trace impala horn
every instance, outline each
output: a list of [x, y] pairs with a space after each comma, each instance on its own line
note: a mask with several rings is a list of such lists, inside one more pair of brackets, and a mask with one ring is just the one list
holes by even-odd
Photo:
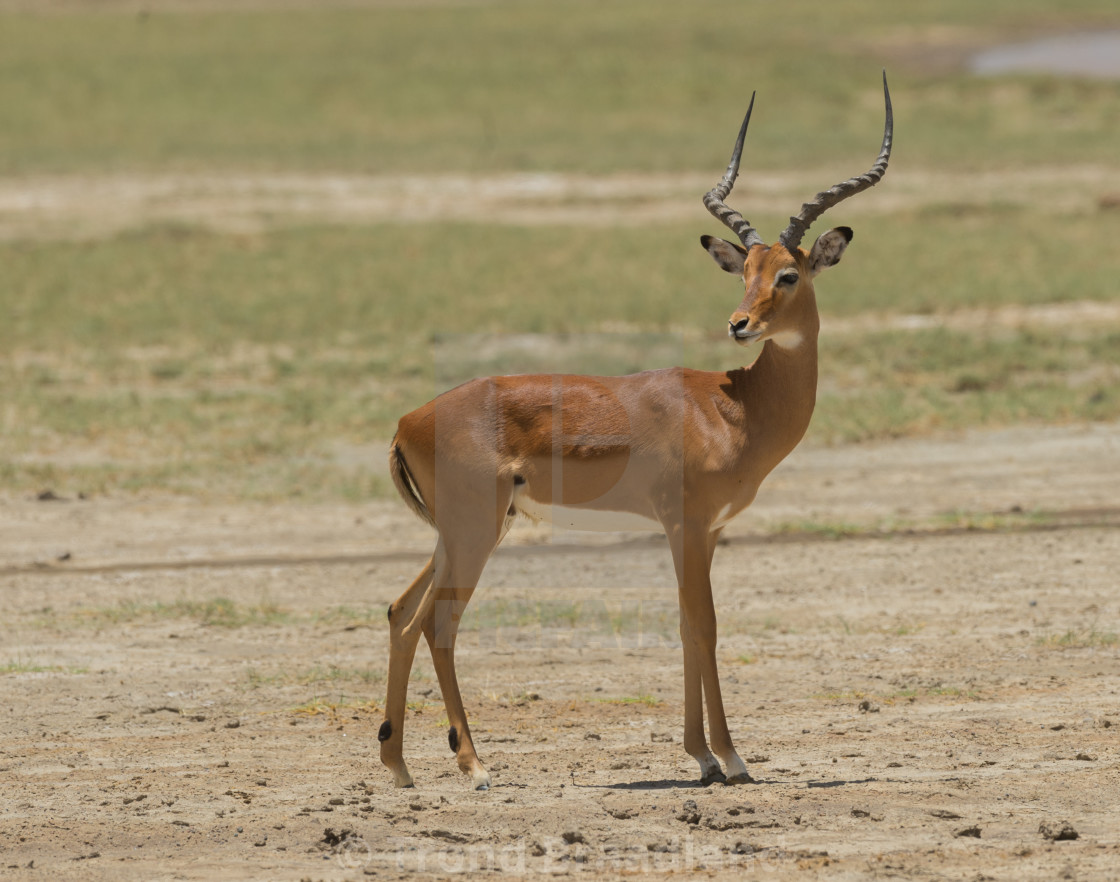
[[789, 225], [779, 238], [779, 242], [791, 252], [797, 249], [808, 227], [825, 212], [842, 201], [873, 186], [880, 181], [886, 171], [891, 151], [893, 135], [893, 113], [885, 71], [883, 72], [883, 84], [886, 114], [884, 134], [880, 153], [875, 163], [867, 173], [840, 183], [827, 190], [819, 192], [810, 202], [804, 203], [800, 212], [796, 217], [791, 217]]
[[720, 183], [703, 197], [703, 201], [709, 212], [735, 233], [744, 247], [749, 250], [753, 245], [765, 244], [755, 228], [737, 212], [727, 206], [724, 201], [731, 191], [738, 174], [741, 155], [756, 94], [752, 93], [752, 98], [737, 138], [729, 165]]

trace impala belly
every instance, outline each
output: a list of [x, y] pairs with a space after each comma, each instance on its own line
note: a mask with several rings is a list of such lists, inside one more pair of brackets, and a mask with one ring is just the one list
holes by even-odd
[[740, 509], [734, 507], [734, 503], [728, 503], [720, 512], [710, 528], [714, 531], [724, 527], [739, 513]]
[[519, 491], [514, 494], [512, 506], [518, 513], [538, 522], [543, 521], [564, 529], [601, 532], [628, 531], [648, 531], [663, 532], [663, 527], [654, 518], [631, 512], [558, 505], [540, 502], [531, 498], [526, 492]]

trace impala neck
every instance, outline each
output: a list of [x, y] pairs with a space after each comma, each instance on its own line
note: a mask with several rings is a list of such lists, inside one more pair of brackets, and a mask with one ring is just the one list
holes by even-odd
[[781, 336], [782, 346], [772, 338], [765, 342], [761, 353], [753, 364], [743, 369], [742, 384], [736, 383], [743, 406], [748, 439], [753, 457], [760, 457], [773, 467], [797, 445], [808, 428], [815, 405], [818, 371], [818, 344], [819, 320], [813, 303], [813, 308], [798, 325], [800, 340], [793, 341], [790, 334]]

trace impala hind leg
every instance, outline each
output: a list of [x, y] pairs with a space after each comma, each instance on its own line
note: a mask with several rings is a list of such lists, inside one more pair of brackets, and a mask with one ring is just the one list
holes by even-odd
[[397, 787], [412, 787], [413, 779], [403, 758], [403, 734], [408, 682], [420, 634], [424, 634], [428, 642], [450, 723], [449, 740], [461, 770], [470, 775], [475, 789], [487, 790], [491, 782], [489, 774], [479, 761], [473, 745], [455, 673], [454, 648], [459, 622], [489, 556], [490, 548], [484, 547], [485, 555], [476, 547], [455, 556], [447, 552], [441, 539], [433, 558], [409, 588], [389, 609], [391, 643], [385, 720], [379, 732], [382, 762], [393, 774]]
[[390, 652], [385, 717], [378, 734], [381, 761], [392, 773], [397, 787], [412, 787], [413, 779], [403, 758], [403, 734], [408, 682], [420, 633], [419, 628], [411, 627], [433, 581], [438, 558], [444, 557], [441, 542], [432, 558], [406, 591], [389, 607], [388, 614], [390, 626]]
[[[479, 760], [474, 747], [455, 671], [455, 646], [460, 622], [490, 556], [505, 536], [515, 519], [511, 506], [514, 486], [512, 479], [498, 482], [496, 495], [485, 480], [467, 492], [462, 488], [441, 515], [441, 545], [445, 554], [437, 562], [432, 585], [418, 614], [432, 657], [449, 722], [448, 741], [461, 771], [469, 775], [475, 790], [489, 790], [491, 777]], [[500, 502], [489, 516], [481, 515], [491, 501]]]
[[503, 537], [513, 519], [507, 515], [508, 501], [495, 524], [465, 514], [455, 521], [455, 529], [440, 534], [442, 554], [437, 557], [430, 590], [426, 592], [416, 617], [429, 645], [449, 721], [448, 739], [460, 770], [469, 775], [475, 790], [488, 790], [491, 783], [491, 777], [479, 760], [474, 747], [456, 675], [454, 652], [460, 620], [490, 556]]

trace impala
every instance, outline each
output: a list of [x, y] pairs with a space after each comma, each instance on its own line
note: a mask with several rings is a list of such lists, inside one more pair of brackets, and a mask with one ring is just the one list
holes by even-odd
[[[764, 477], [801, 441], [816, 403], [818, 319], [813, 278], [839, 261], [853, 235], [848, 226], [823, 232], [807, 252], [799, 246], [807, 228], [829, 208], [877, 183], [886, 171], [892, 143], [893, 115], [884, 73], [885, 128], [880, 153], [870, 171], [819, 193], [791, 221], [776, 243], [768, 247], [750, 223], [724, 203], [735, 181], [754, 100], [753, 95], [723, 178], [703, 199], [710, 212], [737, 235], [738, 243], [704, 235], [701, 243], [722, 269], [743, 279], [746, 294], [729, 319], [729, 335], [738, 345], [763, 344], [754, 364], [721, 373], [672, 368], [618, 377], [563, 375], [496, 376], [466, 382], [401, 418], [388, 460], [395, 485], [407, 505], [439, 532], [434, 553], [418, 577], [389, 608], [390, 651], [385, 718], [378, 733], [381, 759], [400, 787], [413, 784], [402, 753], [407, 683], [421, 632], [429, 645], [449, 720], [449, 745], [476, 790], [490, 787], [490, 777], [476, 755], [456, 676], [454, 653], [458, 624], [486, 563], [518, 514], [575, 529], [662, 531], [668, 538], [678, 583], [684, 678], [684, 748], [699, 764], [702, 783], [752, 781], [730, 738], [721, 695], [716, 658], [717, 629], [709, 570], [718, 539], [726, 524], [752, 502]], [[711, 746], [704, 735], [705, 700]]]

